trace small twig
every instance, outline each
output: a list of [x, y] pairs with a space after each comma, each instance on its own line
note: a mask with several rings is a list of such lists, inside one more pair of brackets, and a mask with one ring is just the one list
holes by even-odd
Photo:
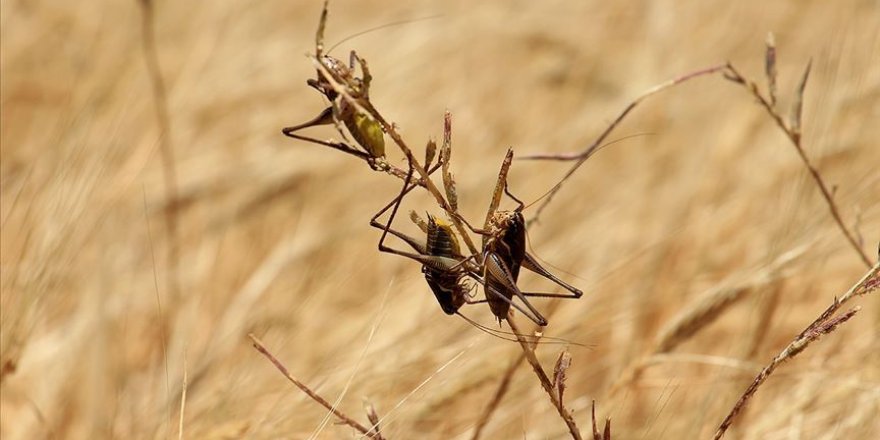
[[350, 426], [362, 433], [364, 435], [371, 438], [378, 438], [377, 433], [370, 430], [336, 409], [326, 400], [291, 375], [288, 370], [273, 354], [268, 351], [260, 340], [252, 333], [247, 336], [252, 340], [254, 348], [263, 355], [292, 383], [312, 399], [323, 406], [337, 417], [341, 422]]
[[532, 367], [543, 388], [550, 398], [551, 402], [567, 426], [572, 438], [577, 440], [581, 440], [582, 436], [572, 415], [564, 406], [563, 402], [558, 398], [554, 390], [553, 384], [538, 360], [530, 343], [519, 330], [511, 316], [508, 316], [506, 320], [521, 346], [526, 359]]
[[840, 315], [834, 316], [842, 305], [854, 297], [867, 294], [880, 288], [880, 262], [872, 267], [856, 284], [839, 299], [835, 298], [831, 305], [815, 320], [810, 324], [786, 347], [765, 366], [742, 395], [720, 425], [714, 436], [715, 440], [721, 439], [736, 417], [746, 406], [749, 401], [759, 388], [782, 362], [795, 356], [804, 350], [808, 345], [822, 336], [831, 333], [839, 326], [854, 316], [861, 308], [855, 307]]
[[830, 212], [842, 233], [867, 267], [871, 267], [871, 260], [860, 246], [854, 235], [845, 224], [836, 203], [832, 192], [827, 185], [818, 170], [808, 157], [801, 143], [801, 131], [800, 131], [803, 94], [809, 75], [811, 62], [806, 68], [798, 87], [792, 112], [792, 126], [788, 126], [781, 115], [776, 111], [772, 103], [761, 94], [756, 84], [742, 75], [732, 64], [727, 63], [725, 73], [725, 77], [734, 83], [740, 85], [757, 100], [776, 124], [785, 134], [795, 149], [799, 157], [815, 182], [828, 206]]
[[645, 99], [659, 92], [676, 85], [698, 77], [712, 74], [725, 69], [728, 65], [717, 65], [711, 67], [695, 71], [672, 79], [651, 88], [630, 102], [624, 109], [586, 149], [579, 153], [571, 155], [562, 155], [554, 157], [550, 155], [521, 156], [519, 160], [571, 160], [576, 161], [572, 166], [552, 189], [536, 209], [535, 214], [528, 223], [536, 222], [539, 218], [541, 213], [552, 200], [556, 193], [560, 190], [562, 186], [574, 173], [602, 144], [611, 133], [634, 108]]

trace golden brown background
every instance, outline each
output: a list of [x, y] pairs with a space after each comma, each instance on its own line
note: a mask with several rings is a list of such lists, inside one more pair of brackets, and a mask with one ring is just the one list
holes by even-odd
[[[179, 199], [166, 199], [159, 150], [160, 132], [142, 49], [141, 9], [136, 1], [2, 1], [2, 432], [3, 438], [177, 438], [183, 370], [188, 376], [184, 438], [350, 438], [353, 434], [292, 386], [249, 345], [247, 332], [258, 334], [294, 374], [362, 423], [364, 399], [375, 405], [389, 438], [468, 438], [500, 375], [521, 351], [517, 344], [493, 338], [440, 311], [415, 262], [376, 252], [377, 233], [366, 220], [399, 190], [399, 182], [337, 152], [285, 138], [279, 128], [312, 118], [325, 104], [304, 82], [315, 74], [304, 54], [313, 50], [320, 1], [214, 2], [158, 2], [155, 6], [156, 43], [167, 91]], [[587, 293], [578, 301], [535, 300], [537, 308], [552, 312], [547, 334], [585, 344], [573, 347], [565, 400], [586, 433], [591, 398], [620, 439], [707, 438], [758, 370], [864, 272], [864, 266], [846, 243], [791, 145], [747, 94], [715, 75], [664, 92], [640, 106], [611, 139], [641, 133], [605, 149], [584, 165], [530, 231], [532, 251]], [[612, 2], [608, 1], [364, 2], [332, 1], [328, 44], [370, 27], [440, 15], [372, 32], [346, 42], [333, 52], [342, 58], [353, 47], [369, 61], [375, 77], [371, 99], [415, 147], [440, 136], [445, 108], [454, 115], [454, 163], [464, 215], [482, 219], [503, 153], [511, 145], [518, 154], [583, 149], [635, 95], [673, 76], [728, 60], [763, 85], [763, 44], [769, 30], [777, 35], [782, 113], [809, 58], [814, 60], [804, 108], [804, 146], [832, 186], [845, 221], [861, 230], [873, 259], [880, 233], [880, 8], [876, 1], [694, 1]], [[867, 439], [880, 437], [880, 307], [877, 296], [860, 300], [861, 314], [779, 370], [761, 390], [728, 438], [805, 439]], [[528, 367], [522, 366], [483, 438], [564, 438], [568, 434]], [[664, 355], [652, 357], [642, 375], [612, 395], [609, 390], [650, 350], [660, 330], [705, 294], [724, 287], [750, 287], [719, 319]], [[562, 175], [568, 164], [515, 162], [510, 187], [526, 201], [534, 201]], [[179, 295], [168, 290], [166, 216], [171, 209], [180, 221]], [[463, 311], [488, 326], [494, 323], [486, 307], [470, 306]], [[561, 347], [547, 344], [537, 351], [549, 368]], [[423, 194], [408, 200], [406, 208], [435, 209]], [[546, 282], [529, 274], [520, 285], [547, 288]], [[787, 254], [792, 260], [780, 272], [767, 269]], [[418, 230], [402, 215], [397, 226], [414, 234]], [[319, 137], [336, 136], [329, 127], [312, 130]], [[405, 165], [391, 143], [392, 161]]]

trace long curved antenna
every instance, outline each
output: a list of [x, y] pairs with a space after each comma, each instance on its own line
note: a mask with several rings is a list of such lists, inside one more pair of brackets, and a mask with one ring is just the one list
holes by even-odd
[[514, 342], [519, 342], [514, 338], [507, 338], [501, 335], [519, 336], [525, 338], [545, 339], [546, 341], [535, 340], [528, 342], [539, 345], [570, 345], [587, 348], [592, 348], [591, 345], [576, 342], [563, 338], [544, 336], [540, 336], [516, 333], [493, 329], [487, 326], [481, 324], [457, 311], [457, 315], [476, 328], [494, 337], [504, 340]]
[[430, 16], [401, 20], [380, 25], [357, 32], [346, 37], [331, 46], [326, 52], [328, 54], [340, 45], [355, 38], [374, 31], [382, 29], [406, 24], [435, 19], [443, 17], [443, 14], [436, 14]]

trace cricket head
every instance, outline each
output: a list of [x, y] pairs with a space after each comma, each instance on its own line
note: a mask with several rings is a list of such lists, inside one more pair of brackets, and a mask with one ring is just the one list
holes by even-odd
[[[355, 96], [360, 94], [363, 87], [362, 80], [353, 76], [352, 70], [342, 61], [329, 55], [321, 55], [317, 60], [325, 70], [317, 69], [316, 74], [316, 79], [308, 79], [307, 84], [327, 97], [331, 101], [335, 100], [339, 95], [332, 85], [331, 80], [339, 85], [346, 87], [351, 95]], [[328, 79], [327, 72], [331, 78]]]

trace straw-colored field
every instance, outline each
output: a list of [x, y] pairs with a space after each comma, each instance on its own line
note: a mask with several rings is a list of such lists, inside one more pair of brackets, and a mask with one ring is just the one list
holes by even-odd
[[[183, 438], [351, 438], [357, 434], [293, 386], [250, 345], [251, 331], [300, 379], [357, 421], [368, 425], [363, 402], [374, 404], [387, 439], [470, 438], [510, 364], [523, 354], [519, 344], [491, 337], [439, 308], [415, 261], [377, 252], [378, 231], [369, 227], [368, 218], [400, 190], [400, 180], [372, 171], [355, 157], [281, 136], [280, 128], [313, 118], [326, 104], [305, 82], [316, 74], [309, 59], [321, 6], [319, 1], [219, 2], [158, 2], [154, 8], [156, 47], [165, 84], [176, 185], [167, 189], [160, 128], [143, 48], [142, 11], [137, 1], [56, 2], [3, 0], [2, 5], [2, 254], [2, 438], [178, 438], [184, 375], [186, 382]], [[533, 300], [551, 321], [544, 334], [573, 341], [564, 399], [586, 436], [593, 398], [600, 418], [611, 417], [615, 440], [708, 438], [764, 365], [868, 269], [848, 243], [792, 144], [745, 89], [715, 74], [667, 90], [642, 103], [608, 139], [617, 140], [583, 165], [529, 230], [531, 251], [555, 272], [586, 292], [581, 300]], [[408, 20], [346, 41], [332, 52], [343, 59], [351, 48], [368, 60], [374, 77], [370, 98], [422, 157], [425, 140], [441, 138], [444, 109], [453, 113], [453, 164], [463, 215], [481, 225], [504, 153], [572, 152], [585, 148], [638, 94], [670, 78], [729, 60], [766, 93], [763, 61], [766, 33], [775, 32], [779, 55], [779, 112], [787, 117], [803, 68], [814, 60], [804, 99], [803, 146], [831, 188], [845, 225], [864, 236], [864, 252], [875, 262], [880, 228], [880, 8], [874, 1], [618, 2], [601, 1], [367, 2], [333, 1], [327, 32], [328, 46], [363, 29]], [[856, 316], [778, 368], [735, 422], [726, 439], [880, 439], [880, 298], [873, 294], [846, 304], [863, 308]], [[527, 363], [521, 364], [481, 438], [566, 438], [568, 431]], [[571, 163], [514, 161], [509, 188], [528, 203], [543, 195]], [[719, 313], [677, 326], [690, 332], [664, 337], [676, 320], [714, 298]], [[426, 192], [406, 198], [403, 208], [442, 214]], [[485, 304], [463, 307], [470, 318], [499, 329]], [[563, 345], [541, 345], [536, 353], [549, 371]], [[554, 289], [551, 283], [525, 271], [519, 286], [532, 290]], [[413, 235], [421, 234], [402, 211], [394, 225]], [[390, 162], [405, 168], [399, 149], [386, 137]], [[319, 138], [339, 137], [330, 126], [308, 131]], [[169, 240], [167, 220], [176, 220], [176, 239]]]

